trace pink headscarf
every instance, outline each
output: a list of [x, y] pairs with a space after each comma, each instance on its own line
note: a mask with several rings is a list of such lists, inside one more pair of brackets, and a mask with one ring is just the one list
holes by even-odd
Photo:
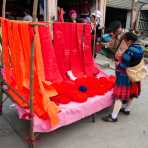
[[70, 18], [74, 12], [76, 14], [78, 13], [74, 10], [70, 10], [69, 13]]

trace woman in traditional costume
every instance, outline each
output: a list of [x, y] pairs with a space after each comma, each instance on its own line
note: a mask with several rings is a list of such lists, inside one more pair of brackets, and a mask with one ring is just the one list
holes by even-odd
[[[127, 34], [126, 32], [123, 38], [124, 44], [128, 45], [127, 46], [127, 49], [123, 49], [125, 50], [121, 52], [117, 51], [116, 58], [116, 82], [113, 93], [114, 102], [114, 106], [112, 114], [109, 114], [101, 119], [105, 120], [103, 121], [110, 122], [114, 122], [118, 121], [118, 115], [121, 110], [125, 115], [129, 115], [130, 113], [131, 107], [133, 100], [133, 98], [138, 97], [139, 97], [141, 90], [141, 82], [134, 82], [130, 80], [128, 75], [127, 74], [127, 68], [135, 66], [139, 64], [143, 58], [144, 51], [140, 44], [136, 43], [138, 38], [137, 35], [131, 32], [128, 32]], [[127, 102], [124, 104], [123, 106], [123, 102]]]

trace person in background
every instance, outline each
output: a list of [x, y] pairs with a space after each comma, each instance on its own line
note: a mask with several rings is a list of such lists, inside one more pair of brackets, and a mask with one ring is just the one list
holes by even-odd
[[114, 58], [115, 54], [115, 52], [116, 52], [120, 42], [121, 37], [123, 32], [122, 25], [120, 21], [113, 21], [109, 26], [109, 28], [107, 29], [105, 34], [109, 34], [112, 38], [107, 44], [104, 44], [107, 46], [103, 46], [101, 53], [110, 58]]
[[120, 21], [113, 21], [109, 26], [108, 31], [107, 29], [107, 33], [108, 33], [112, 35], [112, 39], [109, 45], [109, 48], [112, 53], [115, 54], [116, 51], [118, 47], [120, 40], [121, 35], [123, 31], [122, 25]]
[[101, 36], [102, 32], [102, 28], [100, 24], [100, 18], [102, 17], [102, 13], [100, 11], [97, 11], [92, 13], [91, 14], [90, 18], [91, 22], [91, 26], [92, 40], [92, 53], [94, 56], [95, 58], [97, 54], [97, 47], [99, 46], [96, 46], [100, 44], [99, 43]]
[[74, 23], [78, 22], [77, 13], [75, 10], [70, 10], [69, 13], [69, 18], [68, 22], [73, 22]]
[[[125, 42], [122, 42], [124, 46], [122, 47], [126, 48], [122, 50], [125, 52], [118, 52], [117, 50], [116, 59], [116, 81], [115, 86], [113, 91], [114, 105], [112, 113], [107, 115], [104, 117], [102, 119], [107, 122], [114, 122], [118, 121], [118, 115], [120, 111], [126, 115], [129, 115], [130, 113], [133, 100], [133, 98], [138, 97], [139, 97], [141, 90], [141, 82], [134, 82], [130, 80], [128, 76], [126, 71], [128, 67], [132, 67], [137, 65], [141, 62], [142, 58], [143, 60], [144, 50], [137, 41], [138, 39], [137, 35], [131, 32], [128, 32], [123, 35], [122, 40]], [[126, 45], [125, 45], [124, 44], [126, 43]]]
[[39, 15], [38, 20], [40, 21], [44, 21], [44, 17], [41, 13], [41, 15]]
[[33, 19], [31, 15], [30, 16], [30, 11], [29, 10], [25, 10], [24, 12], [24, 16], [23, 20], [26, 21], [32, 21]]
[[65, 13], [63, 8], [58, 7], [57, 9], [58, 19], [57, 18], [58, 22], [64, 22], [64, 13]]

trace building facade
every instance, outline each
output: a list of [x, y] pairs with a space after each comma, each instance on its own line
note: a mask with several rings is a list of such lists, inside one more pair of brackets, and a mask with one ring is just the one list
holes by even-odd
[[[105, 18], [106, 6], [106, 0], [70, 0], [72, 1], [67, 0], [48, 0], [48, 2], [46, 0], [45, 1], [46, 5], [48, 3], [48, 8], [46, 6], [46, 9], [48, 9], [48, 14], [49, 14], [48, 17], [49, 20], [53, 20], [52, 19], [57, 17], [57, 8], [58, 6], [63, 7], [64, 7], [65, 11], [67, 10], [67, 7], [75, 8], [78, 12], [81, 11], [87, 7], [89, 7], [90, 11], [91, 12], [95, 11], [96, 9], [101, 11], [102, 15], [101, 21], [101, 25], [104, 26], [105, 22]], [[88, 6], [86, 5], [89, 4]], [[50, 4], [49, 2], [50, 1]]]
[[[110, 22], [112, 20], [120, 20], [122, 23], [124, 28], [129, 29], [135, 29], [141, 32], [148, 34], [148, 0], [107, 0], [107, 4], [106, 19], [106, 23]], [[115, 14], [117, 15], [114, 15]]]

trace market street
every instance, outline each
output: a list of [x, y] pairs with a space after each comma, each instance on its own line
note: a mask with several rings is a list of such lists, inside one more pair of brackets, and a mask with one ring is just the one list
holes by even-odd
[[[71, 125], [60, 129], [51, 133], [45, 134], [41, 134], [39, 139], [36, 144], [36, 148], [94, 148], [148, 148], [148, 139], [147, 141], [148, 135], [148, 98], [147, 94], [148, 86], [148, 77], [143, 83], [142, 87], [143, 91], [139, 99], [136, 99], [133, 105], [133, 109], [130, 116], [123, 115], [119, 116], [119, 122], [115, 123], [104, 123], [101, 118], [107, 111], [107, 110], [97, 113], [95, 124], [91, 122], [91, 118], [87, 118]], [[29, 129], [27, 121], [22, 121], [18, 120], [15, 110], [9, 106], [9, 102], [6, 102], [4, 110], [4, 115], [0, 117], [0, 148], [7, 148], [11, 147], [16, 148], [27, 148], [27, 146], [16, 133], [18, 133], [22, 136], [27, 139], [27, 133]], [[15, 131], [12, 129], [11, 124], [13, 124]], [[9, 122], [6, 120], [9, 119]]]

